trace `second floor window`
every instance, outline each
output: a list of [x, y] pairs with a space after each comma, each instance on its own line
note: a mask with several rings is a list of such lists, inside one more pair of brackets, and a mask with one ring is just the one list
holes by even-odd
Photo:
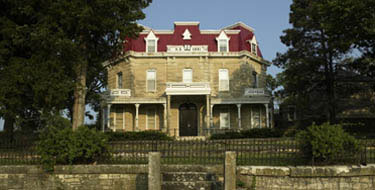
[[253, 88], [258, 88], [258, 76], [257, 72], [254, 71], [253, 74]]
[[118, 89], [122, 89], [123, 87], [123, 86], [122, 79], [123, 81], [122, 77], [122, 75], [123, 77], [122, 72], [118, 72], [120, 73], [117, 73], [117, 87]]
[[147, 91], [150, 92], [156, 91], [156, 71], [154, 70], [148, 70], [147, 73]]
[[219, 91], [228, 91], [229, 89], [229, 81], [228, 70], [226, 69], [220, 69], [219, 72]]
[[193, 78], [192, 73], [192, 69], [184, 69], [183, 72], [183, 82], [186, 83], [191, 83], [192, 81], [192, 76]]

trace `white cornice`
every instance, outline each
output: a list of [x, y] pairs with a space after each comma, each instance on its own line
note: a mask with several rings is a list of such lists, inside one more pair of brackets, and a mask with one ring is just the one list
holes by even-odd
[[256, 31], [251, 27], [247, 25], [240, 21], [236, 23], [223, 28], [224, 29], [230, 29], [237, 26], [241, 26], [251, 31], [252, 32]]
[[175, 24], [176, 26], [179, 25], [188, 25], [193, 26], [201, 24], [199, 23], [201, 22], [193, 21], [178, 21], [174, 22], [174, 26]]
[[271, 64], [270, 62], [260, 57], [258, 57], [254, 55], [250, 52], [246, 50], [242, 50], [244, 51], [236, 52], [200, 52], [186, 53], [166, 52], [160, 52], [152, 53], [138, 52], [130, 51], [126, 52], [124, 56], [119, 58], [120, 59], [124, 58], [125, 57], [148, 58], [156, 58], [177, 57], [220, 57], [225, 58], [225, 57], [229, 58], [233, 57], [235, 58], [239, 58], [245, 56], [251, 59], [252, 60], [257, 62], [261, 64], [265, 64], [266, 66], [270, 66]]

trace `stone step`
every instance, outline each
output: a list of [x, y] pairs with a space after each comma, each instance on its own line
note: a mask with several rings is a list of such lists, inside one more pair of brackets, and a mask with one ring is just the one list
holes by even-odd
[[162, 187], [163, 190], [223, 190], [223, 183], [219, 182], [205, 181], [197, 181], [193, 182], [163, 182]]
[[205, 172], [165, 172], [167, 173], [163, 173], [162, 177], [164, 182], [186, 182], [205, 181], [217, 181], [218, 179], [216, 175]]

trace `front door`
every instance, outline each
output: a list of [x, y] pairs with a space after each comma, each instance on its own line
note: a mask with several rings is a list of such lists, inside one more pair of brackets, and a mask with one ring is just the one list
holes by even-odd
[[182, 104], [179, 109], [180, 114], [179, 117], [179, 125], [180, 129], [179, 132], [179, 136], [196, 136], [198, 135], [197, 120], [197, 109], [195, 105], [196, 104], [187, 103], [186, 104]]

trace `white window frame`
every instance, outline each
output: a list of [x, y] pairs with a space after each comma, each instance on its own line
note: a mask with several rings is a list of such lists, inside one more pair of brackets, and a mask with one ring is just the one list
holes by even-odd
[[[229, 107], [225, 107], [227, 108], [223, 108], [221, 109], [219, 118], [220, 120], [220, 129], [229, 129], [231, 125], [230, 124], [230, 111]], [[226, 122], [227, 126], [224, 126], [224, 118], [223, 120], [224, 115], [227, 115], [228, 121]]]
[[[183, 82], [186, 83], [192, 83], [193, 81], [193, 70], [191, 69], [183, 69], [182, 74], [183, 75], [182, 78]], [[187, 80], [186, 76], [185, 78], [185, 73], [187, 73], [187, 71], [190, 71], [191, 75], [191, 79], [189, 80]]]
[[[221, 32], [217, 38], [216, 37], [217, 42], [217, 46], [218, 52], [229, 52], [229, 43], [230, 37], [228, 37], [224, 31], [221, 31]], [[223, 42], [223, 40], [225, 44], [226, 42], [225, 46], [226, 44], [226, 49], [225, 51], [221, 51], [220, 44], [221, 46], [221, 42]]]
[[[146, 52], [149, 53], [156, 53], [158, 48], [158, 44], [157, 46], [159, 38], [158, 39], [152, 30], [151, 30], [149, 34], [148, 34], [146, 38], [144, 38], [146, 43]], [[149, 41], [150, 41], [153, 40], [155, 41], [155, 50], [151, 52], [149, 50]]]
[[117, 84], [115, 85], [117, 85], [117, 89], [122, 89], [123, 87], [123, 76], [122, 72], [118, 72], [117, 75], [117, 82], [116, 80]]
[[250, 51], [253, 55], [258, 56], [258, 51], [257, 53], [258, 45], [255, 35], [254, 35], [252, 39], [250, 40], [248, 40], [248, 41], [250, 45]]
[[[219, 91], [229, 91], [229, 87], [230, 89], [229, 84], [230, 84], [229, 75], [228, 69], [219, 69], [219, 73], [218, 72], [219, 76]], [[221, 73], [224, 72], [226, 73], [226, 79], [222, 79], [221, 77], [222, 75], [220, 73]], [[224, 84], [225, 83], [227, 84]], [[224, 88], [225, 87], [227, 88]]]
[[[157, 112], [155, 107], [149, 107], [151, 108], [147, 108], [146, 111], [146, 130], [155, 130], [157, 129], [156, 122], [156, 112]], [[149, 118], [148, 119], [149, 115], [149, 111], [151, 110], [153, 111], [154, 123], [154, 129], [150, 129]]]
[[253, 88], [258, 88], [259, 86], [258, 74], [259, 75], [257, 72], [253, 71], [252, 74], [253, 84]]
[[[157, 88], [157, 87], [156, 84], [157, 86], [156, 80], [157, 82], [157, 74], [155, 69], [150, 69], [146, 71], [146, 91], [149, 92], [155, 92]], [[147, 84], [149, 84], [149, 80], [153, 80], [151, 79], [149, 79], [149, 74], [147, 73], [151, 73], [152, 71], [154, 74], [154, 80], [153, 78], [154, 82], [154, 89], [149, 90], [151, 89], [149, 89], [149, 85]]]

